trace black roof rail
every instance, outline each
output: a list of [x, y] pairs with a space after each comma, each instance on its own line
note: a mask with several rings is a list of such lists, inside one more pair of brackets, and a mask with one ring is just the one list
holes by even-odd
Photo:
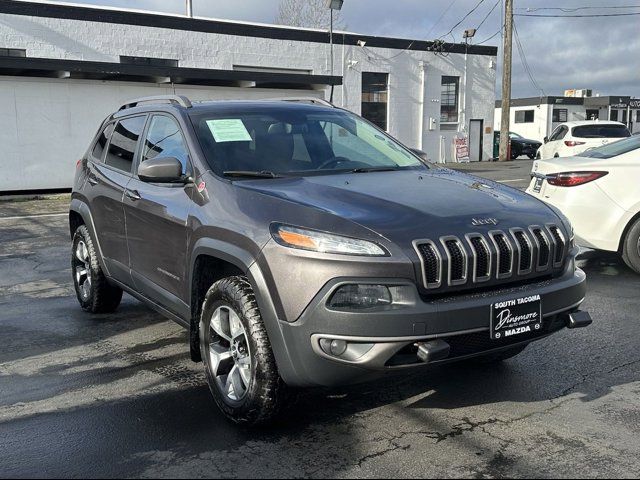
[[309, 103], [336, 108], [333, 104], [326, 100], [321, 98], [315, 97], [284, 97], [280, 98], [275, 98], [263, 99], [266, 101], [283, 101], [290, 102]]
[[120, 106], [119, 111], [126, 109], [135, 107], [145, 103], [154, 104], [161, 104], [165, 103], [176, 104], [186, 108], [192, 108], [192, 103], [186, 96], [180, 95], [158, 95], [156, 96], [150, 96], [129, 100]]

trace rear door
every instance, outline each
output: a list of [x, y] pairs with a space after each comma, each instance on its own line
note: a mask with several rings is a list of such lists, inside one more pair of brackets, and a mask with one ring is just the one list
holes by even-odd
[[[186, 311], [188, 290], [187, 271], [187, 252], [188, 238], [187, 221], [192, 202], [193, 185], [170, 183], [147, 183], [139, 179], [136, 173], [129, 183], [124, 200], [131, 273], [137, 289], [146, 296], [180, 316]], [[164, 114], [152, 114], [149, 119], [140, 151], [138, 165], [152, 158], [159, 157], [175, 157], [181, 161], [184, 175], [192, 173], [189, 151], [179, 123], [172, 115]]]
[[142, 132], [146, 117], [142, 115], [122, 119], [109, 125], [100, 135], [92, 153], [92, 161], [88, 163], [89, 173], [85, 189], [89, 202], [100, 248], [106, 268], [111, 276], [124, 283], [131, 284], [126, 236], [125, 218], [123, 206], [123, 197], [126, 187], [132, 176], [133, 162], [138, 144], [138, 139]]
[[542, 158], [552, 158], [556, 156], [562, 156], [563, 140], [567, 134], [569, 130], [566, 125], [561, 125], [557, 127], [549, 138], [549, 140], [542, 148]]

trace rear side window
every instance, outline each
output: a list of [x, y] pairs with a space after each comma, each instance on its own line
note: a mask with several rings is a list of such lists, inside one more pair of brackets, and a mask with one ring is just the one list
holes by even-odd
[[146, 116], [138, 116], [121, 120], [116, 126], [111, 138], [105, 160], [105, 164], [122, 171], [130, 173], [131, 171], [138, 140], [143, 130]]
[[104, 127], [99, 136], [96, 142], [92, 151], [92, 155], [94, 159], [101, 162], [103, 158], [105, 148], [110, 138], [113, 131], [114, 125], [113, 123], [110, 123]]
[[563, 125], [557, 128], [552, 135], [549, 140], [551, 141], [555, 141], [563, 139], [566, 135], [568, 131], [568, 127], [567, 127]]
[[629, 130], [623, 125], [608, 125], [587, 125], [574, 127], [572, 131], [572, 136], [580, 138], [623, 138], [631, 136]]

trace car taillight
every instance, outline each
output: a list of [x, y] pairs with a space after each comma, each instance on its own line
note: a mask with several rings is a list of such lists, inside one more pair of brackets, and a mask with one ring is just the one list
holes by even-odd
[[80, 168], [80, 167], [82, 163], [83, 159], [79, 159], [78, 161], [77, 159], [76, 165], [76, 169]]
[[580, 146], [578, 145], [583, 145], [587, 142], [582, 142], [570, 140], [564, 142], [566, 146], [571, 147]]
[[554, 186], [569, 187], [581, 185], [585, 184], [598, 179], [608, 174], [608, 172], [602, 171], [586, 171], [584, 172], [566, 172], [549, 175], [546, 178], [548, 183]]

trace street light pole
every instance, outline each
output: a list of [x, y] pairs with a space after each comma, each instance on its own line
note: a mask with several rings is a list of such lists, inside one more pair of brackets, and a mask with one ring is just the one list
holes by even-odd
[[193, 18], [192, 1], [192, 0], [186, 0], [186, 15], [191, 18], [192, 16]]
[[[330, 11], [330, 28], [329, 32], [330, 40], [330, 69], [331, 75], [333, 78], [334, 72], [333, 30], [333, 10], [341, 10], [344, 2], [344, 0], [327, 0], [326, 4]], [[334, 90], [334, 86], [332, 82], [330, 93], [330, 102], [333, 103]]]

